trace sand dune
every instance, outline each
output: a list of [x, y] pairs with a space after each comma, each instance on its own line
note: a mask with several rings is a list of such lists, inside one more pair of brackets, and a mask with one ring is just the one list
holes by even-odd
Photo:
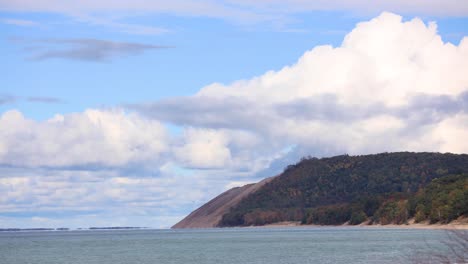
[[171, 228], [175, 229], [180, 228], [209, 228], [216, 227], [224, 214], [226, 214], [232, 207], [236, 205], [245, 197], [257, 190], [265, 184], [273, 179], [275, 177], [269, 177], [257, 183], [245, 185], [246, 186], [233, 188], [219, 195], [190, 214]]

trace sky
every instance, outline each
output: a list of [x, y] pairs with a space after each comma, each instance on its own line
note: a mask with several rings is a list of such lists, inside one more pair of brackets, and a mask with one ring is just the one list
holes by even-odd
[[373, 1], [369, 0], [329, 1], [314, 0], [202, 1], [79, 0], [71, 2], [56, 0], [0, 0], [0, 194], [0, 227], [51, 227], [138, 226], [167, 229], [195, 209], [227, 189], [279, 174], [287, 166], [306, 156], [321, 157], [344, 154], [357, 155], [395, 151], [468, 152], [468, 4], [466, 0]]

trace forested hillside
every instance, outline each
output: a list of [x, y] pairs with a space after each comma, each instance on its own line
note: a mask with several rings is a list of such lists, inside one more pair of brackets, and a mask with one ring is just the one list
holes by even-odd
[[415, 153], [404, 152], [357, 156], [344, 155], [328, 158], [304, 158], [296, 164], [288, 166], [282, 174], [266, 184], [259, 190], [245, 198], [222, 217], [219, 226], [238, 226], [261, 225], [283, 221], [300, 221], [304, 224], [341, 224], [347, 222], [351, 224], [359, 224], [365, 221], [384, 224], [394, 223], [401, 224], [413, 217], [418, 221], [428, 220], [432, 223], [439, 222], [446, 223], [462, 215], [466, 215], [468, 210], [468, 154]]

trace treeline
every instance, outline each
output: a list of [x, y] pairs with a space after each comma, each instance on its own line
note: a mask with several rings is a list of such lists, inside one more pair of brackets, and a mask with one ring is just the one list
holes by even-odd
[[405, 196], [398, 193], [393, 195], [379, 197], [375, 197], [373, 204], [379, 206], [368, 208], [367, 198], [365, 203], [359, 203], [320, 207], [307, 210], [302, 220], [302, 224], [321, 224], [325, 225], [334, 224], [342, 224], [348, 222], [352, 225], [356, 225], [366, 221], [370, 224], [374, 223], [387, 224], [403, 224], [407, 223], [409, 219], [414, 218], [416, 223], [428, 220], [431, 223], [448, 223], [462, 216], [468, 216], [468, 174], [462, 175], [446, 176], [438, 179], [434, 179], [429, 185], [410, 197], [405, 198]]
[[447, 223], [462, 215], [467, 215], [468, 205], [468, 155], [429, 153], [389, 153], [361, 156], [342, 156], [320, 159], [312, 158], [302, 159], [299, 163], [287, 167], [283, 174], [243, 200], [228, 213], [223, 216], [218, 226], [240, 226], [261, 225], [283, 221], [299, 221], [304, 224], [336, 225], [345, 223], [358, 224], [365, 222], [387, 224], [391, 223], [402, 224], [414, 217], [416, 221], [428, 220], [432, 223], [438, 222]]

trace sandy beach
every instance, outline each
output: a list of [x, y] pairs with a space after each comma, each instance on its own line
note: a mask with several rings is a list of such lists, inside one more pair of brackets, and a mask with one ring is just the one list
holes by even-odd
[[351, 225], [347, 224], [339, 225], [303, 225], [298, 222], [288, 221], [275, 223], [262, 226], [255, 226], [258, 227], [272, 228], [279, 227], [277, 228], [291, 227], [341, 227], [345, 228], [354, 227], [377, 228], [410, 229], [445, 229], [450, 230], [454, 229], [463, 230], [468, 230], [468, 222], [466, 218], [461, 220], [456, 220], [449, 224], [440, 224], [438, 223], [434, 224], [430, 224], [427, 222], [415, 223], [414, 220], [410, 220], [407, 224], [396, 225], [398, 224], [389, 224], [385, 225], [377, 224], [369, 224], [367, 221], [359, 225]]

